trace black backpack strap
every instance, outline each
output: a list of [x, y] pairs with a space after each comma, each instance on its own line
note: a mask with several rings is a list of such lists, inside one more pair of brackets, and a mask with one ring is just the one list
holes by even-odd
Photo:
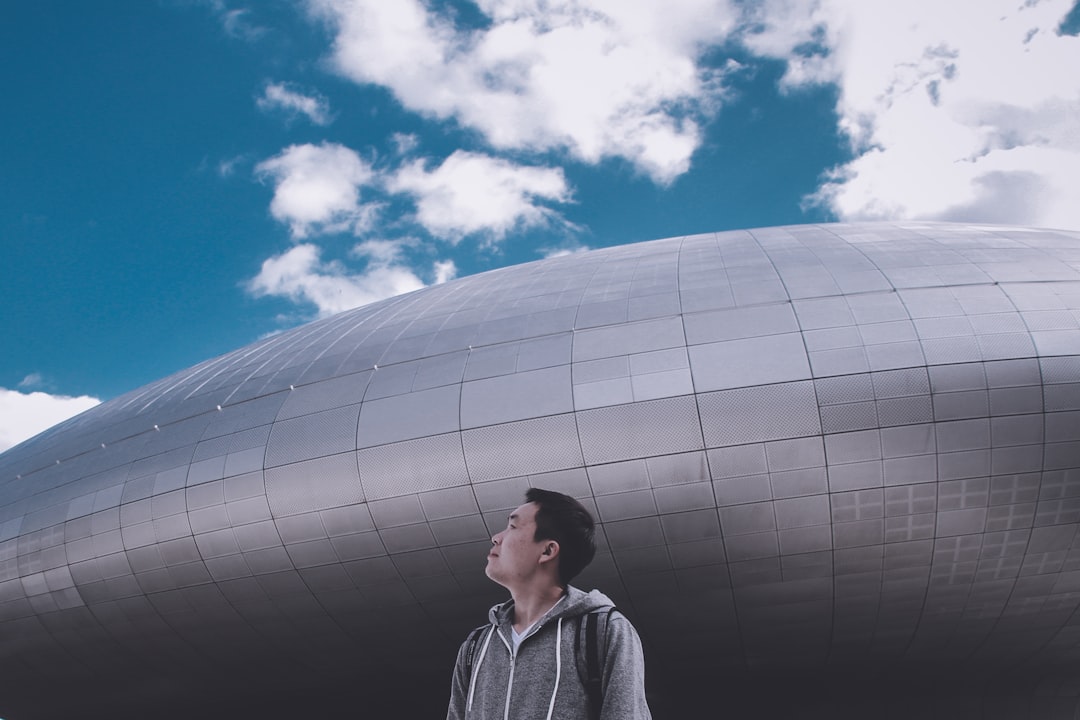
[[[578, 629], [579, 637], [584, 625], [585, 645], [585, 665], [586, 669], [584, 684], [588, 703], [589, 717], [593, 720], [599, 720], [603, 704], [603, 689], [602, 684], [604, 663], [602, 653], [606, 653], [607, 630], [611, 614], [617, 609], [614, 606], [582, 614]], [[601, 636], [601, 623], [603, 627], [603, 635]], [[574, 646], [579, 647], [579, 640]]]
[[465, 674], [466, 678], [471, 678], [471, 674], [472, 670], [476, 647], [485, 630], [491, 627], [491, 625], [483, 625], [471, 631], [466, 641], [467, 646], [465, 660]]

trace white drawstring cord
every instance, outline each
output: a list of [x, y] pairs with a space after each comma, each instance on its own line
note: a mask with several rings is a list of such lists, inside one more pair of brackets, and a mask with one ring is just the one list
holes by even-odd
[[482, 647], [480, 655], [476, 664], [473, 668], [468, 697], [466, 713], [471, 711], [473, 700], [476, 680], [479, 673], [480, 666], [484, 659], [491, 637], [494, 632], [494, 627], [489, 631]]
[[558, 621], [556, 647], [556, 670], [555, 683], [550, 702], [547, 716], [547, 720], [551, 720], [561, 675], [561, 634], [562, 618], [560, 617]]

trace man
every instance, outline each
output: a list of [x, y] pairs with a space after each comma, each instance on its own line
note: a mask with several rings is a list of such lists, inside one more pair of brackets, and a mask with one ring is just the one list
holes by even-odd
[[[555, 492], [533, 488], [526, 492], [526, 502], [511, 513], [507, 527], [493, 536], [486, 568], [487, 576], [510, 591], [511, 599], [490, 609], [490, 625], [473, 632], [460, 649], [453, 677], [447, 720], [651, 720], [645, 697], [643, 656], [639, 637], [628, 619], [613, 609], [613, 602], [597, 590], [586, 593], [568, 584], [591, 561], [595, 553], [594, 522], [587, 510], [574, 498]], [[587, 614], [596, 638], [592, 645], [599, 671], [594, 692], [586, 690], [588, 671], [582, 672], [589, 629], [579, 632], [583, 616]]]

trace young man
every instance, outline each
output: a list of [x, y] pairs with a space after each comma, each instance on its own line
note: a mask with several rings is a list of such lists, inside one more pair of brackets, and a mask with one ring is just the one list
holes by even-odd
[[[493, 536], [486, 568], [487, 576], [510, 591], [511, 599], [490, 609], [489, 625], [472, 633], [457, 654], [447, 720], [651, 720], [644, 692], [644, 664], [640, 639], [630, 622], [613, 608], [612, 601], [596, 589], [588, 594], [568, 584], [591, 561], [595, 553], [593, 518], [579, 502], [564, 494], [533, 488], [526, 492], [526, 502], [511, 513], [507, 527]], [[591, 693], [586, 689], [589, 628], [579, 633], [585, 613], [591, 626], [598, 688]]]

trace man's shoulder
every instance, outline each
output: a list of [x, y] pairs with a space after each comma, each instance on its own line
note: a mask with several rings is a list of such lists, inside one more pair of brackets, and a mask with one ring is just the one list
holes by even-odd
[[470, 642], [480, 637], [487, 629], [493, 627], [489, 622], [476, 627], [468, 632], [465, 638], [465, 642]]

